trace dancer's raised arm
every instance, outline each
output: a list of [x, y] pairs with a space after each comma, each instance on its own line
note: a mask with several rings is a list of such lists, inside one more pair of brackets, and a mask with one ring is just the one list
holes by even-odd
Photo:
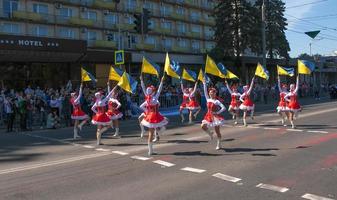
[[193, 96], [195, 93], [197, 89], [198, 81], [196, 81], [194, 88], [191, 94]]
[[252, 77], [254, 78], [252, 78], [250, 86], [248, 92], [247, 90], [247, 94], [250, 94], [252, 90], [254, 84], [255, 76]]
[[280, 93], [282, 89], [281, 88], [280, 77], [278, 75], [278, 89]]
[[297, 93], [299, 88], [299, 75], [297, 75], [296, 82], [296, 87], [294, 91], [294, 93], [298, 94]]
[[159, 86], [155, 96], [156, 97], [154, 97], [157, 101], [159, 97], [163, 87], [163, 85], [165, 78], [165, 73], [162, 78]]
[[233, 93], [228, 84], [227, 80], [225, 80], [225, 83], [228, 90], [231, 95]]
[[206, 81], [204, 78], [203, 82], [204, 94], [207, 101], [209, 99], [209, 95], [208, 94]]
[[82, 96], [83, 89], [81, 88], [83, 88], [83, 84], [81, 83], [79, 92], [78, 96], [74, 101], [74, 103], [77, 103], [75, 104], [79, 103], [80, 100]]
[[142, 75], [140, 76], [141, 86], [142, 90], [144, 95], [146, 95], [146, 90], [145, 86]]
[[116, 90], [118, 86], [117, 84], [108, 94], [105, 98], [101, 100], [102, 103], [106, 103], [110, 98], [113, 93], [115, 93]]

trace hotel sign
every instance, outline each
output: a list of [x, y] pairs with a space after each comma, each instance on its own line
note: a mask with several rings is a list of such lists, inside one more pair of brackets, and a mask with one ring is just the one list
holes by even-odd
[[4, 35], [0, 35], [0, 49], [3, 50], [22, 50], [45, 51], [50, 51], [65, 52], [82, 53], [86, 51], [87, 45], [86, 41], [80, 40], [57, 39], [53, 38], [34, 37], [26, 36]]

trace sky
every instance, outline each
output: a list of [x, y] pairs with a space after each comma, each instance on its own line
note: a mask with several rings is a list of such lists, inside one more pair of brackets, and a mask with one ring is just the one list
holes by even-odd
[[[286, 31], [286, 35], [290, 45], [291, 50], [289, 55], [292, 57], [296, 57], [301, 54], [304, 53], [310, 54], [310, 42], [311, 44], [312, 54], [333, 55], [337, 55], [337, 0], [283, 0], [286, 4], [286, 9], [285, 16], [288, 21], [288, 30]], [[322, 31], [318, 35], [314, 40], [308, 36], [304, 34], [304, 32], [311, 31], [315, 31], [318, 30]], [[336, 54], [333, 53], [336, 51]]]

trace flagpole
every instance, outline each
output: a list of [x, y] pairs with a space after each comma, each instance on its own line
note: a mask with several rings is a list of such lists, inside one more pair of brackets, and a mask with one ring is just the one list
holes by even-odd
[[265, 25], [266, 26], [265, 20], [266, 22], [265, 15], [265, 0], [263, 0], [262, 7], [262, 55], [263, 53], [262, 58], [262, 64], [265, 68], [266, 66], [266, 34], [265, 27], [266, 29]]

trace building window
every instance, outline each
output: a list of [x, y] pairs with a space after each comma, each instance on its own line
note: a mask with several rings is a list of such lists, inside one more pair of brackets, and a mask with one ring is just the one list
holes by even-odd
[[191, 31], [196, 33], [200, 33], [200, 26], [196, 25], [192, 25], [192, 27]]
[[149, 24], [149, 28], [153, 30], [154, 28], [155, 30], [155, 21], [153, 20], [149, 20], [150, 26]]
[[96, 21], [97, 19], [97, 13], [94, 11], [87, 11], [84, 17], [86, 19], [92, 20]]
[[32, 34], [36, 36], [39, 36], [44, 37], [48, 36], [48, 27], [44, 26], [34, 26], [32, 30]]
[[172, 46], [172, 40], [170, 39], [164, 39], [163, 42], [165, 48], [171, 48]]
[[48, 5], [42, 4], [33, 4], [33, 12], [43, 14], [48, 14]]
[[185, 9], [182, 7], [180, 5], [176, 11], [176, 13], [181, 15], [185, 15]]
[[18, 9], [18, 1], [14, 0], [3, 0], [3, 11], [6, 17], [10, 17], [13, 12], [13, 11], [17, 11]]
[[200, 49], [200, 42], [198, 41], [193, 41], [192, 44], [192, 49], [196, 50], [199, 49]]
[[19, 34], [20, 32], [20, 26], [18, 24], [8, 23], [4, 23], [3, 26], [3, 32], [13, 34]]
[[187, 41], [184, 39], [182, 39], [178, 41], [178, 45], [181, 47], [187, 47]]
[[137, 7], [137, 1], [135, 0], [127, 0], [126, 3], [126, 8], [130, 10], [135, 10]]
[[179, 33], [185, 33], [186, 31], [186, 25], [183, 23], [177, 23], [177, 28]]
[[192, 11], [191, 14], [191, 19], [195, 21], [199, 19], [200, 19], [200, 13], [198, 12]]
[[144, 8], [149, 9], [147, 10], [153, 11], [155, 6], [154, 5], [152, 2], [146, 2], [144, 6]]
[[156, 45], [155, 44], [155, 38], [150, 36], [149, 36], [145, 38], [145, 43], [150, 44]]
[[161, 22], [161, 26], [162, 28], [171, 30], [172, 23], [171, 22], [163, 21], [165, 22]]
[[60, 28], [59, 31], [59, 37], [63, 38], [74, 39], [75, 37], [75, 33], [73, 29], [67, 28]]
[[107, 41], [115, 41], [116, 40], [116, 36], [115, 33], [107, 33], [106, 36]]
[[105, 21], [109, 24], [117, 24], [118, 19], [117, 21], [117, 15], [113, 14], [109, 14], [105, 16]]
[[132, 16], [128, 16], [126, 17], [127, 23], [128, 24], [134, 24], [134, 20], [135, 20]]
[[208, 49], [213, 49], [215, 46], [215, 44], [210, 42], [206, 42], [205, 46], [207, 50]]
[[161, 15], [166, 16], [171, 14], [172, 10], [172, 8], [167, 6], [161, 6], [160, 9]]
[[64, 18], [69, 18], [73, 16], [73, 10], [70, 8], [60, 8], [59, 11], [59, 15], [63, 17]]
[[87, 31], [87, 38], [85, 39], [90, 40], [97, 40], [97, 33], [94, 31]]

